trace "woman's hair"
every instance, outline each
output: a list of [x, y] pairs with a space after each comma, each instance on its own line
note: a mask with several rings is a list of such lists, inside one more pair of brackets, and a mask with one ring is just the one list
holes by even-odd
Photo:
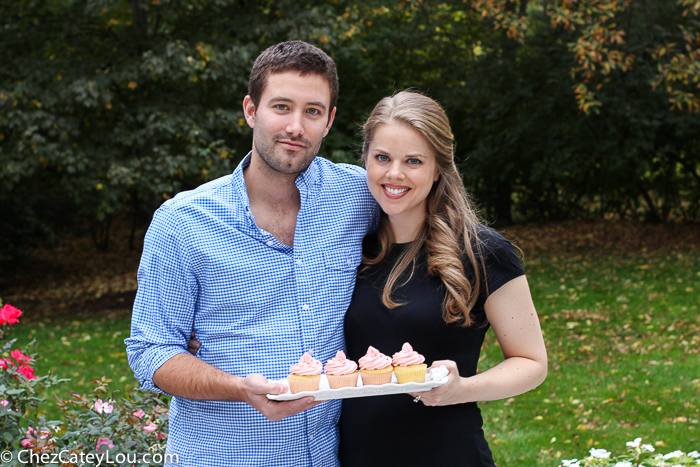
[[[363, 126], [363, 148], [362, 159], [366, 163], [370, 144], [375, 131], [381, 125], [392, 123], [404, 124], [419, 132], [434, 149], [439, 178], [433, 185], [426, 199], [427, 212], [424, 224], [416, 237], [394, 266], [387, 279], [382, 296], [382, 303], [391, 310], [403, 304], [393, 301], [392, 294], [404, 272], [411, 265], [413, 271], [416, 258], [422, 247], [426, 247], [428, 272], [443, 281], [446, 291], [442, 314], [446, 323], [457, 323], [468, 327], [472, 322], [470, 312], [477, 300], [482, 283], [483, 259], [478, 233], [481, 222], [470, 201], [454, 161], [454, 142], [448, 118], [441, 106], [431, 98], [415, 92], [404, 91], [382, 99], [376, 106]], [[382, 213], [377, 234], [381, 248], [376, 258], [362, 257], [365, 267], [377, 264], [384, 259], [395, 240], [387, 216]], [[473, 269], [473, 285], [467, 277], [461, 259], [466, 254]]]

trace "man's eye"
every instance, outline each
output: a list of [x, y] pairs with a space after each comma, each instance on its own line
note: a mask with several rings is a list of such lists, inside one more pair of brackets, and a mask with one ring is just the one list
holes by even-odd
[[320, 112], [318, 109], [312, 108], [307, 110], [309, 111], [308, 112], [313, 115], [317, 115], [321, 113]]
[[278, 111], [279, 110], [284, 111], [282, 110], [287, 110], [287, 105], [283, 104], [278, 104], [274, 107], [276, 107]]

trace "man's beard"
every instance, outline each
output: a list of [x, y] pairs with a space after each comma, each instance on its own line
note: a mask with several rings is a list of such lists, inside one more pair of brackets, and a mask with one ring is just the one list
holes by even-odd
[[[316, 146], [312, 146], [312, 142], [306, 138], [300, 137], [292, 137], [284, 135], [274, 135], [274, 137], [270, 137], [266, 134], [260, 136], [260, 138], [255, 138], [255, 129], [254, 134], [253, 143], [257, 152], [268, 167], [277, 172], [290, 175], [298, 174], [306, 170], [319, 152], [322, 141], [322, 138]], [[276, 148], [278, 141], [283, 139], [297, 142], [304, 145], [304, 149], [296, 150], [291, 160], [281, 154], [289, 152], [282, 147]]]

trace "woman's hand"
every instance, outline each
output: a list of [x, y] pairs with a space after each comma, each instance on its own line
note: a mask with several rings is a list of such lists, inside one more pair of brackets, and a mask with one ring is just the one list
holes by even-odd
[[451, 360], [440, 360], [434, 362], [430, 368], [436, 368], [442, 365], [446, 367], [449, 372], [447, 382], [443, 385], [436, 387], [426, 392], [412, 393], [411, 395], [416, 397], [420, 396], [420, 402], [428, 406], [439, 406], [459, 404], [467, 401], [466, 386], [463, 384], [464, 378], [460, 378], [457, 363]]
[[191, 333], [191, 338], [188, 343], [188, 349], [187, 347], [188, 352], [194, 356], [199, 351], [200, 347], [200, 342], [196, 340], [194, 329]]

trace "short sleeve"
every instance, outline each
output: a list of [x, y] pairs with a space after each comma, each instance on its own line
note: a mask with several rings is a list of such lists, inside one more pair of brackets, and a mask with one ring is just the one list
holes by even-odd
[[483, 297], [487, 298], [505, 284], [513, 279], [526, 274], [511, 242], [504, 238], [501, 234], [490, 228], [484, 228], [479, 234], [484, 261], [484, 265], [486, 276], [486, 286]]

